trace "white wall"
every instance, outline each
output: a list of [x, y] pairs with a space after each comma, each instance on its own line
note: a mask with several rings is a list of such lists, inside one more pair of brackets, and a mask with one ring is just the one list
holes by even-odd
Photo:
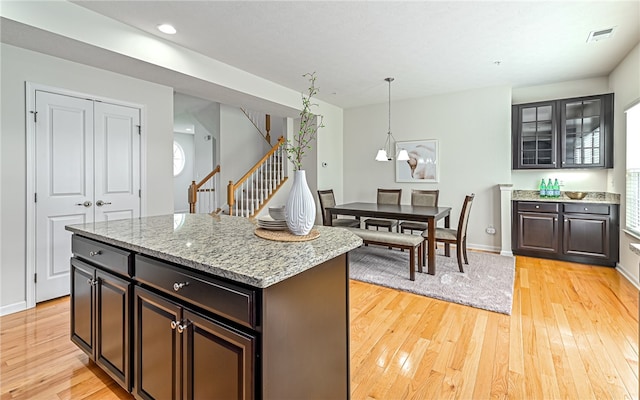
[[[343, 188], [344, 184], [344, 149], [343, 126], [344, 122], [342, 109], [326, 104], [321, 104], [318, 113], [324, 115], [324, 127], [319, 129], [317, 139], [317, 150], [315, 170], [317, 173], [317, 189], [324, 190], [333, 189], [337, 204], [343, 203], [344, 196], [344, 192]], [[312, 192], [316, 201], [317, 216], [316, 223], [322, 224], [322, 219], [320, 205], [317, 196], [317, 192]]]
[[[410, 189], [440, 189], [439, 205], [452, 207], [452, 227], [456, 227], [465, 194], [476, 193], [468, 229], [469, 247], [498, 251], [500, 247], [500, 194], [496, 184], [511, 182], [510, 162], [511, 158], [510, 135], [511, 89], [506, 86], [500, 86], [392, 103], [392, 132], [397, 141], [412, 141], [424, 139], [437, 139], [439, 143], [440, 183], [395, 183], [395, 163], [373, 161], [377, 150], [384, 144], [388, 125], [387, 103], [351, 109], [344, 111], [344, 201], [362, 201], [375, 202], [377, 188], [403, 188], [402, 203], [410, 204]], [[498, 230], [495, 235], [489, 235], [484, 231], [490, 224]]]
[[[614, 158], [614, 169], [609, 171], [609, 190], [621, 194], [620, 225], [620, 254], [619, 269], [637, 285], [640, 285], [640, 257], [629, 250], [629, 243], [640, 243], [640, 239], [623, 232], [626, 219], [626, 188], [625, 184], [626, 168], [626, 117], [624, 113], [625, 108], [640, 98], [640, 44], [638, 44], [616, 68], [609, 76], [609, 86], [611, 91], [615, 92], [614, 117], [614, 141], [615, 145]], [[636, 154], [640, 154], [640, 149], [636, 149]]]
[[[607, 183], [608, 171], [603, 169], [592, 170], [586, 169], [573, 169], [569, 170], [512, 170], [512, 181], [514, 189], [531, 190], [537, 190], [541, 179], [556, 178], [565, 184], [560, 189], [570, 191], [607, 191]], [[608, 79], [603, 77], [570, 81], [551, 84], [520, 88], [514, 88], [512, 94], [512, 104], [516, 104], [558, 99], [602, 94], [611, 92], [608, 86]]]
[[145, 118], [142, 122], [143, 126], [142, 170], [147, 180], [142, 182], [143, 194], [143, 211], [147, 215], [171, 213], [173, 209], [172, 178], [173, 92], [171, 88], [67, 61], [1, 43], [0, 77], [2, 90], [0, 110], [2, 115], [0, 139], [2, 152], [0, 160], [1, 188], [1, 206], [2, 234], [0, 268], [0, 314], [24, 307], [26, 298], [26, 201], [25, 81], [31, 82], [97, 96], [141, 104], [145, 107]]

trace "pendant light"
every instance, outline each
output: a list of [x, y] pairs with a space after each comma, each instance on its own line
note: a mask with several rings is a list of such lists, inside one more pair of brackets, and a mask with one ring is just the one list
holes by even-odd
[[[390, 156], [395, 153], [391, 147], [392, 144], [391, 139], [392, 137], [395, 143], [395, 136], [394, 138], [391, 132], [391, 83], [395, 78], [389, 77], [384, 79], [389, 83], [389, 116], [388, 120], [389, 124], [387, 136], [384, 147], [378, 150], [377, 154], [375, 158], [376, 161], [391, 161], [393, 158]], [[409, 160], [408, 152], [404, 149], [401, 149], [396, 158], [400, 161], [405, 161]]]

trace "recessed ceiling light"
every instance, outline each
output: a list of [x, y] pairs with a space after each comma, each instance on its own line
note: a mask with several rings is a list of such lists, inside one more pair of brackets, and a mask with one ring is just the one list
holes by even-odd
[[592, 42], [601, 40], [606, 39], [612, 37], [615, 31], [615, 27], [611, 27], [611, 28], [604, 29], [596, 31], [591, 31], [588, 37], [587, 42]]
[[162, 24], [157, 26], [158, 30], [166, 34], [170, 34], [172, 35], [176, 33], [177, 32], [175, 28], [172, 25], [168, 24]]

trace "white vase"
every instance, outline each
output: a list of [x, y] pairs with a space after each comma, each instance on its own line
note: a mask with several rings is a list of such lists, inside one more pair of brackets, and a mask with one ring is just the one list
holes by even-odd
[[294, 175], [294, 181], [289, 194], [285, 209], [287, 226], [291, 233], [295, 235], [305, 235], [309, 234], [315, 222], [316, 212], [315, 202], [306, 180], [306, 175], [304, 170], [295, 170]]

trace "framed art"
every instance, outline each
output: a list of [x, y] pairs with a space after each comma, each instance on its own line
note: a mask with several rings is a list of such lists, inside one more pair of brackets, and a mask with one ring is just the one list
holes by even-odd
[[407, 150], [409, 157], [409, 161], [402, 161], [396, 160], [396, 182], [433, 183], [439, 181], [439, 169], [438, 140], [421, 140], [417, 141], [396, 142], [396, 155], [402, 149]]

